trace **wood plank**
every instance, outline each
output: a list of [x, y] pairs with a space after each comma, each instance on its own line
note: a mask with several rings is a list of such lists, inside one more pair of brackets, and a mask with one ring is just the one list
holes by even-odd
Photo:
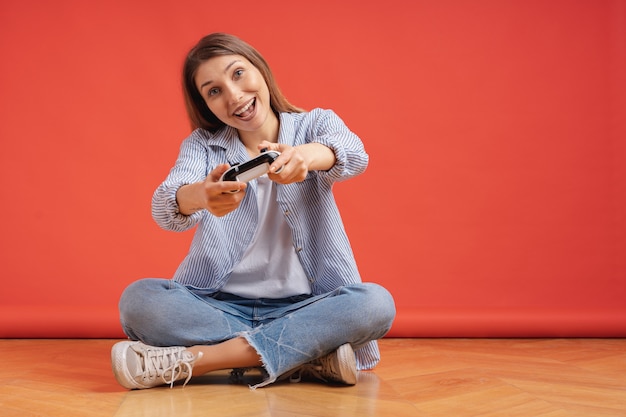
[[312, 382], [291, 383], [281, 382], [262, 389], [251, 390], [248, 385], [259, 381], [260, 374], [247, 374], [241, 384], [232, 383], [226, 370], [193, 379], [188, 386], [162, 387], [138, 391], [126, 391], [115, 382], [110, 367], [110, 350], [116, 340], [81, 339], [77, 340], [34, 340], [0, 339], [0, 408], [3, 417], [45, 416], [49, 417], [100, 416], [133, 417], [152, 415], [174, 415], [184, 417], [205, 416], [209, 413], [240, 417], [347, 416], [488, 417], [505, 415], [515, 417], [626, 416], [626, 339], [384, 339], [380, 342], [383, 360], [374, 372], [361, 372], [356, 387], [338, 387]]

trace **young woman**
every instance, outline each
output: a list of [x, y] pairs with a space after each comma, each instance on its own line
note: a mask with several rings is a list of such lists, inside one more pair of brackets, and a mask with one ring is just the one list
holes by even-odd
[[[152, 202], [153, 218], [165, 230], [185, 231], [197, 226], [189, 252], [172, 279], [142, 279], [128, 286], [120, 300], [121, 323], [130, 340], [117, 343], [112, 350], [112, 367], [119, 384], [130, 389], [148, 388], [222, 369], [262, 368], [266, 377], [257, 387], [264, 386], [282, 377], [308, 372], [328, 382], [355, 385], [358, 370], [373, 368], [380, 359], [376, 341], [388, 332], [396, 312], [391, 294], [376, 283], [362, 283], [332, 192], [333, 184], [364, 172], [369, 160], [361, 141], [333, 111], [316, 109], [306, 113], [290, 104], [281, 93], [265, 60], [254, 48], [232, 35], [217, 33], [205, 37], [188, 53], [183, 70], [183, 85], [188, 113], [194, 130], [182, 144], [177, 161], [164, 182], [155, 191]], [[247, 183], [219, 180], [229, 166], [246, 161], [267, 149], [281, 153], [264, 175]]]

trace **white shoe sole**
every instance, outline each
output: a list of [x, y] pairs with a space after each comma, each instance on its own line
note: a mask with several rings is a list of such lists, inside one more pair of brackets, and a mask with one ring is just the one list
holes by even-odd
[[356, 359], [355, 354], [350, 344], [344, 344], [337, 349], [337, 358], [342, 381], [340, 381], [348, 385], [355, 385], [357, 382]]
[[135, 389], [150, 388], [141, 385], [134, 380], [127, 367], [127, 356], [130, 346], [141, 342], [133, 341], [122, 341], [124, 342], [119, 342], [114, 345], [111, 352], [111, 361], [113, 373], [119, 384], [128, 389]]

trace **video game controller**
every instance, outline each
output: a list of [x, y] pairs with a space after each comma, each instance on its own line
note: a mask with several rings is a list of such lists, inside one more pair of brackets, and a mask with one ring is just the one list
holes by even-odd
[[[222, 176], [219, 180], [224, 181], [233, 181], [248, 182], [265, 174], [269, 171], [270, 165], [279, 157], [280, 153], [276, 151], [269, 151], [264, 148], [259, 155], [243, 163], [231, 166]], [[282, 167], [275, 172], [279, 173]]]

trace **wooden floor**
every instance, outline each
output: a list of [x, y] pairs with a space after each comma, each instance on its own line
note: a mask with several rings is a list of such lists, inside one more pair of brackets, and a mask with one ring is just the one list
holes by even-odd
[[[280, 383], [256, 390], [249, 389], [247, 385], [229, 383], [227, 372], [217, 373], [193, 380], [188, 386], [163, 387], [140, 391], [126, 391], [117, 384], [110, 369], [110, 349], [115, 340], [0, 340], [0, 415], [4, 417], [55, 416], [116, 416], [120, 417], [157, 416], [241, 416], [260, 417], [326, 416], [461, 417], [465, 416], [582, 417], [626, 416], [626, 339], [385, 339], [381, 341], [383, 359], [375, 372], [360, 372], [358, 385], [351, 387], [335, 387], [314, 383]], [[246, 382], [255, 382], [257, 375], [251, 375]]]

